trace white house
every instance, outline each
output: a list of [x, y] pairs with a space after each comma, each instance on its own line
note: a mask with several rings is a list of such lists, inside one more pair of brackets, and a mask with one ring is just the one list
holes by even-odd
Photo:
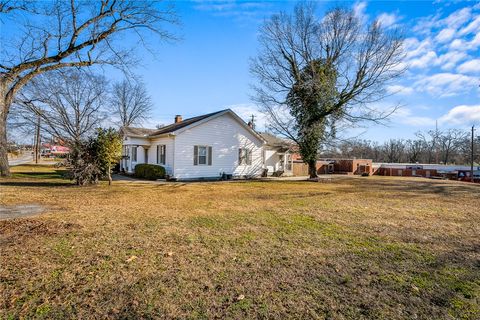
[[122, 128], [123, 140], [123, 158], [121, 162], [121, 170], [132, 173], [136, 165], [141, 163], [158, 164], [165, 167], [167, 175], [178, 180], [183, 180], [205, 178], [218, 178], [223, 175], [230, 175], [234, 177], [253, 177], [262, 175], [264, 171], [263, 147], [266, 142], [262, 136], [255, 131], [230, 109], [216, 112], [182, 120], [181, 116], [177, 115], [173, 124], [157, 129], [149, 129], [126, 127]]

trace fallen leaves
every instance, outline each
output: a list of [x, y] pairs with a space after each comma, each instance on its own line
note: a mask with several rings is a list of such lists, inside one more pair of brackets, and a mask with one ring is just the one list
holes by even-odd
[[125, 261], [129, 263], [137, 259], [137, 256], [133, 255], [129, 257], [129, 258]]

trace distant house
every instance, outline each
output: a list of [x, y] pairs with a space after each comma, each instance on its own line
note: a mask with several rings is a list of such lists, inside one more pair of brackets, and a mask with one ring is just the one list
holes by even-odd
[[47, 157], [65, 157], [70, 153], [70, 149], [68, 147], [60, 145], [56, 145], [48, 143], [43, 143], [42, 145], [41, 152], [42, 156]]
[[158, 129], [149, 129], [124, 127], [120, 130], [123, 136], [123, 158], [121, 162], [121, 169], [127, 172], [133, 172], [137, 164], [143, 163], [156, 164], [164, 166], [168, 175], [172, 178], [183, 180], [205, 178], [218, 178], [222, 176], [243, 177], [254, 177], [262, 175], [264, 171], [263, 148], [266, 143], [265, 139], [244, 122], [241, 118], [230, 109], [215, 112], [183, 120], [180, 115], [176, 115], [174, 123]]

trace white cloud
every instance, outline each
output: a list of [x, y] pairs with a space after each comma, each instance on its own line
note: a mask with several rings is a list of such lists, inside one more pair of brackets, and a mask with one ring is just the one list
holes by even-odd
[[399, 108], [392, 116], [392, 121], [398, 122], [407, 125], [416, 127], [425, 126], [427, 127], [435, 124], [435, 119], [433, 119], [429, 117], [420, 116], [415, 114], [411, 109], [407, 108]]
[[410, 87], [408, 87], [401, 85], [392, 85], [387, 87], [387, 92], [391, 94], [395, 94], [408, 95], [412, 94], [414, 91], [414, 89]]
[[259, 110], [258, 106], [248, 103], [241, 104], [237, 104], [224, 107], [228, 108], [234, 111], [238, 115], [247, 123], [250, 119], [253, 114], [255, 118], [255, 129], [259, 131], [264, 131], [267, 124], [267, 117], [264, 113]]
[[357, 18], [361, 21], [364, 22], [367, 20], [368, 20], [368, 14], [367, 16], [365, 12], [366, 12], [367, 2], [365, 1], [358, 1], [354, 4], [353, 9], [354, 13]]
[[457, 51], [451, 51], [439, 56], [436, 61], [434, 65], [439, 65], [441, 69], [445, 70], [449, 70], [454, 68], [457, 64], [459, 62], [463, 60], [469, 56], [466, 53]]
[[[406, 62], [410, 67], [422, 69], [434, 66], [439, 66], [444, 70], [448, 70], [452, 69], [461, 61], [468, 57], [468, 54], [464, 50], [465, 46], [461, 39], [456, 39], [450, 44], [451, 49], [445, 52], [438, 47], [439, 43], [435, 44], [429, 37], [421, 41], [415, 38], [406, 38], [404, 45], [406, 53]], [[445, 53], [436, 53], [442, 51]]]
[[432, 65], [436, 63], [437, 57], [435, 51], [428, 51], [427, 53], [418, 58], [413, 59], [409, 61], [409, 66], [415, 68], [425, 68]]
[[407, 54], [407, 58], [412, 58], [424, 54], [430, 50], [433, 46], [432, 42], [429, 38], [423, 39], [425, 40], [420, 41], [416, 38], [412, 37], [413, 38], [409, 38], [405, 39], [404, 44], [405, 49]]
[[480, 47], [480, 33], [477, 33], [473, 39], [469, 41], [461, 38], [457, 39], [456, 39], [450, 44], [450, 48], [463, 51], [474, 50]]
[[465, 35], [472, 33], [478, 33], [480, 30], [480, 15], [479, 15], [465, 27], [461, 29], [458, 33], [458, 34], [462, 36]]
[[447, 28], [440, 31], [435, 38], [438, 42], [443, 43], [444, 43], [450, 40], [454, 37], [455, 33], [456, 30], [451, 28]]
[[431, 31], [432, 28], [438, 23], [439, 15], [438, 13], [437, 15], [433, 16], [429, 16], [420, 18], [417, 23], [413, 27], [412, 31], [416, 34], [421, 35], [429, 35]]
[[450, 45], [450, 48], [458, 50], [462, 50], [466, 49], [466, 41], [465, 41], [462, 39], [456, 39], [452, 41]]
[[454, 28], [456, 29], [463, 25], [464, 23], [468, 22], [471, 17], [471, 13], [472, 9], [470, 7], [466, 7], [456, 11], [451, 14], [440, 23], [444, 24], [450, 28]]
[[477, 85], [478, 80], [476, 78], [460, 74], [448, 73], [440, 73], [424, 77], [415, 82], [414, 86], [418, 92], [426, 92], [433, 96], [440, 97], [446, 97], [459, 95], [459, 94], [468, 92], [474, 89]]
[[480, 105], [461, 105], [453, 108], [446, 114], [439, 119], [440, 122], [443, 123], [459, 125], [470, 125], [474, 123], [480, 123]]
[[480, 59], [474, 59], [465, 62], [459, 66], [458, 65], [457, 71], [463, 73], [476, 73], [476, 74], [480, 73]]
[[387, 28], [395, 26], [400, 19], [401, 18], [394, 13], [388, 14], [390, 13], [381, 13], [377, 18], [378, 22], [384, 27]]

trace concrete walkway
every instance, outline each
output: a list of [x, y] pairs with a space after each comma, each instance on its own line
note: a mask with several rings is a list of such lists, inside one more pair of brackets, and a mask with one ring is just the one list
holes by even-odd
[[0, 205], [0, 220], [6, 220], [18, 218], [35, 216], [40, 214], [46, 210], [43, 206], [34, 204], [29, 204], [27, 205], [20, 205], [6, 206]]

